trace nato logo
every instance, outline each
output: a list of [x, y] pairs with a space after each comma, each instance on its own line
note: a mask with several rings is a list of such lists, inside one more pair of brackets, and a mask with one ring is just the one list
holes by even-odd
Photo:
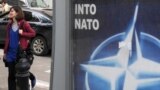
[[[80, 65], [82, 69], [86, 72], [85, 75], [85, 90], [160, 90], [160, 58], [158, 58], [158, 53], [160, 57], [160, 40], [157, 38], [149, 34], [140, 31], [138, 35], [137, 31], [138, 31], [135, 26], [137, 18], [139, 6], [138, 3], [135, 8], [135, 11], [127, 32], [120, 33], [112, 36], [101, 43], [95, 50], [92, 54], [89, 61], [88, 60], [87, 64], [82, 64]], [[113, 55], [109, 55], [105, 56], [104, 55], [100, 56], [97, 59], [97, 56], [103, 53], [111, 53], [113, 52], [117, 52]], [[112, 49], [113, 50], [105, 49], [116, 44], [117, 48], [115, 48], [115, 51]]]

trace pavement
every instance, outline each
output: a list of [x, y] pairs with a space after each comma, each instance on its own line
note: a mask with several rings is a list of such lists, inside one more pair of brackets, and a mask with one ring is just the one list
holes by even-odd
[[[31, 67], [30, 71], [36, 76], [37, 82], [35, 88], [31, 90], [49, 90], [50, 78], [50, 73], [51, 59], [51, 55], [47, 55], [49, 56], [35, 56], [35, 58], [32, 66]], [[2, 59], [3, 53], [3, 49], [0, 49], [0, 90], [8, 90], [8, 84], [7, 86], [8, 81], [7, 83], [8, 79], [7, 81], [8, 75], [8, 68], [5, 67]]]

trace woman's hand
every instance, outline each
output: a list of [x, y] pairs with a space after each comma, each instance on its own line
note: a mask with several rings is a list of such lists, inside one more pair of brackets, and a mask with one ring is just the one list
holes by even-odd
[[8, 67], [6, 56], [6, 54], [4, 54], [3, 57], [3, 61], [5, 65], [5, 67]]
[[6, 59], [6, 54], [5, 55], [4, 53], [3, 58]]
[[3, 58], [3, 62], [6, 62], [6, 54], [4, 54], [2, 60]]
[[23, 31], [21, 28], [19, 31], [20, 36], [21, 34], [22, 36]]

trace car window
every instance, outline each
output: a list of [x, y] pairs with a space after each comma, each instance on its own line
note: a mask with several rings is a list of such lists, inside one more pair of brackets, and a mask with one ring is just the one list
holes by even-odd
[[32, 17], [40, 18], [39, 19], [41, 23], [53, 23], [48, 19], [50, 18], [48, 18], [44, 15], [40, 13], [36, 12], [34, 12], [33, 14], [32, 12]]
[[43, 17], [41, 17], [42, 23], [52, 23], [50, 20], [45, 17], [41, 16]]
[[23, 1], [19, 1], [19, 5], [23, 7], [27, 7], [25, 3]]
[[33, 15], [32, 14], [32, 19], [29, 21], [34, 22], [40, 22], [37, 16]]

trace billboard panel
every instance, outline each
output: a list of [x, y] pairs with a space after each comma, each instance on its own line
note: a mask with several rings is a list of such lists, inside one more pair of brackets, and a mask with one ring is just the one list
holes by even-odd
[[72, 0], [72, 6], [71, 10], [72, 20], [72, 27], [71, 31], [72, 37], [72, 56], [71, 58], [74, 64], [74, 90], [160, 90], [160, 58], [159, 56], [160, 50], [160, 1], [159, 0]]

